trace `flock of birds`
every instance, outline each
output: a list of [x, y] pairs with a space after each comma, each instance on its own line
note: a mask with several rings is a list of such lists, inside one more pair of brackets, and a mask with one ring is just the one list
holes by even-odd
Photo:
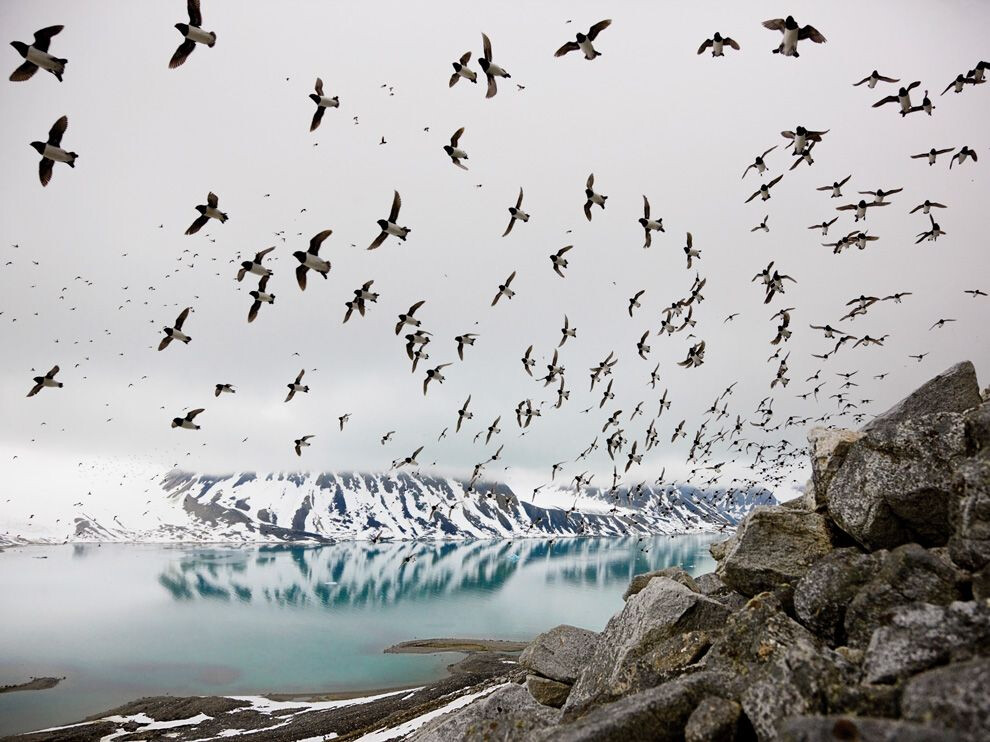
[[[656, 392], [661, 376], [659, 363], [643, 378], [653, 397], [640, 400], [631, 410], [613, 409], [615, 371], [621, 356], [614, 349], [588, 370], [590, 405], [581, 412], [602, 416], [593, 424], [595, 436], [572, 460], [548, 464], [549, 481], [534, 490], [534, 497], [571, 463], [578, 469], [600, 448], [612, 467], [611, 483], [598, 488], [618, 504], [621, 494], [633, 498], [645, 493], [649, 482], [622, 485], [624, 477], [648, 453], [690, 436], [688, 482], [705, 488], [725, 482], [721, 469], [748, 456], [750, 476], [732, 478], [721, 497], [764, 485], [783, 483], [805, 452], [789, 442], [761, 443], [746, 436], [754, 428], [765, 434], [815, 423], [826, 424], [845, 418], [862, 422], [869, 399], [854, 398], [858, 370], [839, 373], [842, 384], [829, 398], [836, 400], [837, 410], [817, 416], [776, 416], [773, 395], [790, 384], [788, 344], [795, 307], [779, 307], [774, 315], [773, 352], [768, 361], [778, 366], [768, 381], [771, 392], [749, 413], [729, 409], [734, 382], [715, 398], [695, 426], [685, 418], [662, 429], [672, 402], [669, 389]], [[680, 366], [689, 370], [705, 363], [706, 342], [694, 334], [707, 280], [702, 274], [702, 250], [687, 231], [682, 249], [687, 271], [695, 271], [690, 289], [660, 310], [658, 328], [644, 332], [630, 353], [649, 362], [651, 351], [650, 337], [686, 334], [690, 341]], [[742, 179], [767, 176], [745, 201], [769, 202], [789, 171], [815, 165], [814, 156], [829, 132], [798, 126], [780, 133], [785, 142], [764, 149], [742, 172]], [[541, 372], [533, 344], [520, 356], [518, 372], [533, 378], [539, 390], [552, 387], [553, 398], [540, 400], [537, 392], [515, 404], [511, 416], [523, 436], [538, 417], [566, 404], [572, 395], [563, 361], [563, 346], [577, 338], [577, 330], [565, 314], [559, 342]], [[821, 243], [837, 254], [853, 248], [864, 250], [880, 238], [859, 226], [876, 209], [894, 205], [900, 187], [861, 190], [849, 200], [843, 192], [851, 176], [816, 188], [841, 202], [834, 217], [808, 227], [824, 236], [846, 214], [852, 217], [851, 229], [834, 241]], [[443, 384], [453, 360], [433, 364], [429, 359], [435, 337], [416, 314], [428, 300], [419, 299], [398, 315], [393, 334], [401, 339], [412, 374], [422, 370], [422, 395]], [[828, 340], [828, 349], [812, 356], [826, 362], [848, 346], [882, 346], [889, 336], [854, 335], [844, 326], [884, 302], [901, 303], [911, 292], [890, 295], [850, 297], [844, 317], [810, 327]], [[13, 81], [28, 81], [40, 67], [62, 81], [68, 62], [49, 51], [62, 26], [51, 26], [35, 32], [33, 43], [11, 42], [24, 61], [9, 78]], [[497, 96], [499, 79], [511, 79], [510, 71], [494, 61], [491, 39], [483, 33], [477, 72], [471, 68], [472, 52], [468, 50], [453, 63], [449, 86], [486, 79], [486, 98]], [[763, 28], [780, 35], [772, 54], [798, 58], [807, 45], [827, 43], [820, 30], [789, 17], [764, 21]], [[274, 247], [269, 247], [240, 262], [234, 278], [256, 280], [246, 320], [254, 323], [264, 305], [274, 305], [276, 296], [268, 287], [274, 274], [264, 261]], [[199, 0], [187, 0], [188, 21], [174, 25], [183, 38], [167, 66], [181, 67], [199, 46], [214, 47], [218, 34], [204, 29]], [[40, 156], [39, 177], [43, 187], [51, 182], [55, 162], [74, 167], [78, 154], [62, 147], [69, 119], [61, 115], [44, 140], [30, 143]], [[326, 228], [311, 237], [307, 249], [294, 251], [296, 282], [303, 292], [311, 272], [327, 280], [333, 266], [319, 251], [333, 231]], [[504, 446], [498, 439], [506, 412], [476, 431], [473, 439], [489, 446], [494, 438], [498, 449], [476, 464], [465, 486], [465, 495], [484, 494], [486, 467], [501, 459]], [[412, 229], [400, 221], [401, 195], [395, 190], [387, 216], [368, 226], [371, 251], [410, 238]], [[600, 58], [612, 20], [602, 20], [556, 49], [556, 58], [578, 52], [587, 62]], [[783, 297], [796, 280], [772, 261], [753, 277], [767, 306]], [[932, 117], [934, 107], [927, 91], [917, 106], [910, 95], [922, 82], [913, 81], [873, 104], [877, 109], [895, 103], [901, 118], [920, 112]], [[948, 169], [978, 162], [978, 153], [968, 146], [936, 148], [909, 156], [933, 166], [948, 154]], [[216, 193], [210, 192], [185, 234], [193, 236], [212, 222], [218, 227], [228, 220]], [[927, 199], [908, 211], [929, 218], [916, 242], [933, 242], [948, 234], [934, 218], [945, 204]], [[193, 307], [186, 307], [163, 331], [158, 351], [192, 343], [186, 327]], [[379, 300], [371, 279], [353, 291], [342, 321], [364, 315]], [[959, 94], [984, 84], [988, 63], [982, 61], [958, 76], [941, 92]], [[319, 77], [309, 97], [316, 106], [309, 131], [318, 129], [328, 109], [340, 108], [339, 96], [328, 96]], [[606, 208], [609, 197], [597, 189], [593, 172], [585, 181], [583, 212], [589, 222]], [[641, 219], [644, 250], [666, 229], [645, 194]], [[697, 53], [719, 58], [742, 49], [735, 39], [716, 33], [702, 43]], [[469, 159], [461, 126], [442, 149], [453, 165], [466, 171]], [[437, 442], [458, 433], [474, 418], [469, 394], [448, 427], [436, 434]], [[63, 386], [57, 364], [44, 375], [35, 376], [28, 397]], [[529, 222], [530, 214], [523, 209], [524, 191], [520, 188], [502, 238]], [[199, 431], [204, 407], [185, 410], [170, 420], [172, 428]], [[491, 308], [514, 299], [515, 270], [492, 288]], [[804, 380], [809, 390], [796, 396], [818, 400], [829, 381], [823, 368]], [[547, 256], [552, 270], [560, 279], [567, 279], [569, 244]], [[463, 362], [480, 335], [468, 332], [452, 338], [458, 361]], [[310, 391], [303, 368], [287, 385], [286, 403]], [[874, 71], [852, 85], [873, 88], [902, 82]], [[391, 462], [393, 469], [417, 466], [425, 444]], [[570, 482], [577, 493], [591, 486], [595, 474], [575, 470]], [[628, 317], [637, 317], [648, 289], [643, 287], [628, 298]], [[769, 178], [771, 153], [783, 147], [791, 161], [773, 167], [781, 173]], [[309, 432], [287, 443], [300, 457], [316, 435]], [[215, 397], [237, 392], [233, 383], [215, 383]], [[957, 320], [950, 317], [937, 319], [929, 328], [935, 331]], [[768, 213], [752, 231], [771, 231]], [[381, 434], [381, 446], [390, 445], [396, 430]], [[981, 288], [966, 291], [975, 299], [988, 297]], [[341, 432], [352, 415], [348, 412], [338, 418]], [[656, 479], [657, 486], [667, 485], [665, 469]], [[733, 313], [722, 320], [727, 325], [739, 315]]]

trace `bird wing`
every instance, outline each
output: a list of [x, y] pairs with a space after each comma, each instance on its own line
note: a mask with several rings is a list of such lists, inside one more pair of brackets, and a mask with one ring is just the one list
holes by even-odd
[[180, 330], [190, 311], [191, 307], [186, 307], [178, 316], [175, 322], [174, 328], [177, 330]]
[[494, 97], [497, 93], [497, 84], [496, 79], [493, 75], [486, 71], [487, 82], [487, 86], [486, 99]]
[[740, 50], [740, 46], [735, 40], [728, 37], [723, 37], [723, 43], [728, 45], [735, 50]]
[[774, 30], [782, 32], [785, 30], [786, 25], [784, 19], [776, 18], [778, 19], [771, 19], [767, 20], [762, 23], [763, 27], [769, 30]]
[[643, 195], [644, 207], [644, 218], [649, 219], [650, 215], [650, 204], [646, 195]]
[[851, 177], [851, 174], [838, 183], [840, 187], [844, 185], [847, 181], [848, 182]]
[[61, 25], [55, 25], [41, 29], [34, 34], [34, 41], [32, 46], [40, 51], [44, 52], [48, 51], [51, 38], [61, 32], [65, 26]]
[[367, 249], [370, 250], [376, 249], [382, 245], [389, 234], [383, 230], [373, 241]]
[[171, 343], [172, 337], [167, 334], [161, 341], [158, 347], [158, 351], [162, 351]]
[[196, 233], [204, 226], [205, 226], [209, 219], [206, 215], [202, 215], [195, 219], [194, 222], [187, 229], [185, 233], [187, 235], [191, 235]]
[[698, 49], [697, 54], [701, 54], [707, 49], [713, 46], [713, 39], [707, 39], [700, 45]]
[[451, 147], [457, 147], [458, 142], [466, 127], [461, 127], [455, 131], [451, 137], [450, 141]]
[[589, 190], [593, 188], [594, 180], [594, 175], [592, 172], [591, 175], [590, 173], [586, 182], [586, 188], [589, 189]]
[[187, 420], [191, 421], [199, 414], [205, 411], [205, 408], [198, 408], [190, 411], [185, 416]]
[[472, 51], [467, 51], [461, 56], [459, 61], [462, 66], [466, 66], [470, 60], [472, 55]]
[[315, 90], [316, 94], [323, 97], [324, 93], [323, 84], [322, 78], [318, 77], [315, 83]]
[[492, 61], [492, 47], [491, 42], [488, 36], [484, 33], [482, 33], [483, 47], [483, 52], [485, 59]]
[[182, 65], [194, 50], [196, 45], [195, 42], [187, 38], [177, 47], [170, 60], [168, 65], [170, 69], [174, 69]]
[[590, 41], [594, 41], [599, 33], [611, 25], [611, 19], [605, 19], [591, 26], [588, 32], [587, 37]]
[[514, 279], [516, 275], [516, 271], [513, 271], [506, 280], [505, 285], [508, 289], [508, 287]]
[[517, 209], [521, 208], [521, 205], [523, 201], [523, 196], [524, 196], [522, 187], [520, 187], [520, 191], [517, 200], [515, 208]]
[[332, 230], [328, 229], [318, 233], [312, 237], [309, 244], [308, 253], [313, 255], [317, 255], [321, 245], [326, 238], [332, 234]]
[[[402, 205], [400, 193], [396, 189], [394, 192], [393, 200], [389, 214], [388, 221], [395, 223]], [[462, 129], [459, 131], [463, 131], [463, 127]]]
[[[262, 301], [256, 299], [252, 304], [249, 310], [248, 317], [248, 323], [253, 322], [256, 318], [260, 309]], [[219, 391], [218, 394], [219, 397]]]
[[798, 39], [800, 40], [807, 39], [820, 44], [826, 42], [826, 38], [814, 26], [806, 25], [799, 30]]
[[38, 66], [31, 62], [27, 61], [18, 66], [9, 78], [10, 81], [24, 81], [30, 79], [38, 69]]
[[293, 383], [297, 384], [301, 383], [301, 381], [304, 375], [306, 369], [302, 369], [297, 376], [295, 382]]
[[878, 74], [877, 79], [880, 80], [891, 83], [896, 83], [900, 81], [899, 79], [895, 79], [879, 75]]
[[579, 50], [579, 44], [574, 41], [569, 41], [563, 45], [555, 52], [554, 56], [559, 57], [563, 56], [570, 52]]
[[768, 190], [781, 180], [783, 176], [782, 175], [778, 175], [777, 177], [773, 179], [767, 184], [767, 188]]
[[588, 221], [592, 221], [592, 215], [591, 210], [592, 202], [589, 200], [587, 200], [584, 205], [583, 210]]
[[296, 274], [297, 282], [301, 290], [305, 290], [307, 281], [307, 274], [308, 268], [304, 265], [300, 264], [296, 269]]
[[31, 397], [35, 395], [43, 388], [43, 383], [37, 382], [32, 388], [27, 395], [27, 397]]
[[270, 247], [256, 253], [255, 258], [255, 262], [260, 264], [265, 255], [274, 250], [275, 246]]
[[189, 17], [190, 25], [200, 27], [202, 23], [202, 17], [199, 0], [187, 0], [187, 8]]
[[320, 125], [323, 116], [326, 109], [318, 104], [311, 121], [310, 132], [315, 131]]
[[53, 146], [58, 147], [67, 128], [68, 122], [67, 116], [62, 116], [54, 123], [49, 132], [47, 143]]
[[43, 157], [39, 163], [39, 176], [42, 186], [47, 186], [52, 176], [53, 171], [54, 161]]
[[218, 196], [212, 191], [208, 193], [207, 202], [208, 206], [215, 209], [218, 207]]

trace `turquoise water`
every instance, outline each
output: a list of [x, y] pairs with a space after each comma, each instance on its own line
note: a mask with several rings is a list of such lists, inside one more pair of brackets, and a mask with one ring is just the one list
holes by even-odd
[[77, 545], [15, 548], [0, 553], [0, 685], [26, 681], [30, 675], [66, 677], [55, 689], [0, 695], [0, 735], [71, 722], [144, 695], [241, 694], [369, 689], [427, 682], [443, 675], [444, 667], [460, 655], [385, 655], [384, 647], [413, 638], [454, 637], [526, 639], [561, 622], [598, 630], [623, 606], [621, 596], [633, 574], [676, 564], [697, 575], [714, 567], [707, 550], [713, 535], [646, 538], [537, 540], [372, 544], [365, 542], [320, 546]]

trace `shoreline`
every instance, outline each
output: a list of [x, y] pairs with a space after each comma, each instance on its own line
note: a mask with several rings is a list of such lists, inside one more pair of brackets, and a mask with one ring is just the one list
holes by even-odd
[[14, 693], [14, 692], [51, 689], [58, 685], [64, 678], [50, 677], [37, 677], [23, 683], [6, 685], [0, 686], [0, 694]]

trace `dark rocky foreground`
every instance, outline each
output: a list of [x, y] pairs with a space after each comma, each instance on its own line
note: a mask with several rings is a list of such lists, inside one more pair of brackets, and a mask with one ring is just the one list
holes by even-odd
[[[677, 567], [635, 577], [627, 590], [625, 606], [600, 633], [561, 625], [535, 638], [517, 658], [486, 652], [468, 656], [446, 680], [416, 692], [340, 708], [261, 712], [230, 698], [145, 699], [105, 714], [86, 726], [17, 739], [90, 740], [127, 728], [120, 740], [213, 739], [236, 729], [241, 740], [306, 740], [333, 733], [348, 741], [385, 728], [395, 731], [373, 737], [435, 742], [462, 740], [588, 741], [685, 740], [689, 742], [747, 740], [901, 742], [976, 742], [990, 739], [990, 402], [981, 397], [974, 368], [969, 362], [950, 368], [859, 431], [815, 429], [809, 435], [813, 477], [802, 498], [779, 506], [758, 508], [744, 519], [734, 536], [712, 546], [717, 571], [693, 578]], [[206, 719], [179, 727], [158, 728], [132, 717], [139, 712], [156, 721]]]
[[815, 429], [809, 435], [813, 476], [803, 497], [780, 506], [758, 508], [743, 521], [735, 535], [710, 549], [718, 562], [716, 572], [693, 578], [676, 567], [634, 578], [624, 607], [600, 634], [564, 625], [536, 637], [519, 658], [528, 675], [522, 684], [505, 685], [461, 710], [428, 722], [409, 738], [421, 742], [456, 740], [627, 741], [642, 740], [912, 741], [990, 740], [990, 403], [981, 397], [974, 368], [969, 362], [950, 368], [859, 431]]

